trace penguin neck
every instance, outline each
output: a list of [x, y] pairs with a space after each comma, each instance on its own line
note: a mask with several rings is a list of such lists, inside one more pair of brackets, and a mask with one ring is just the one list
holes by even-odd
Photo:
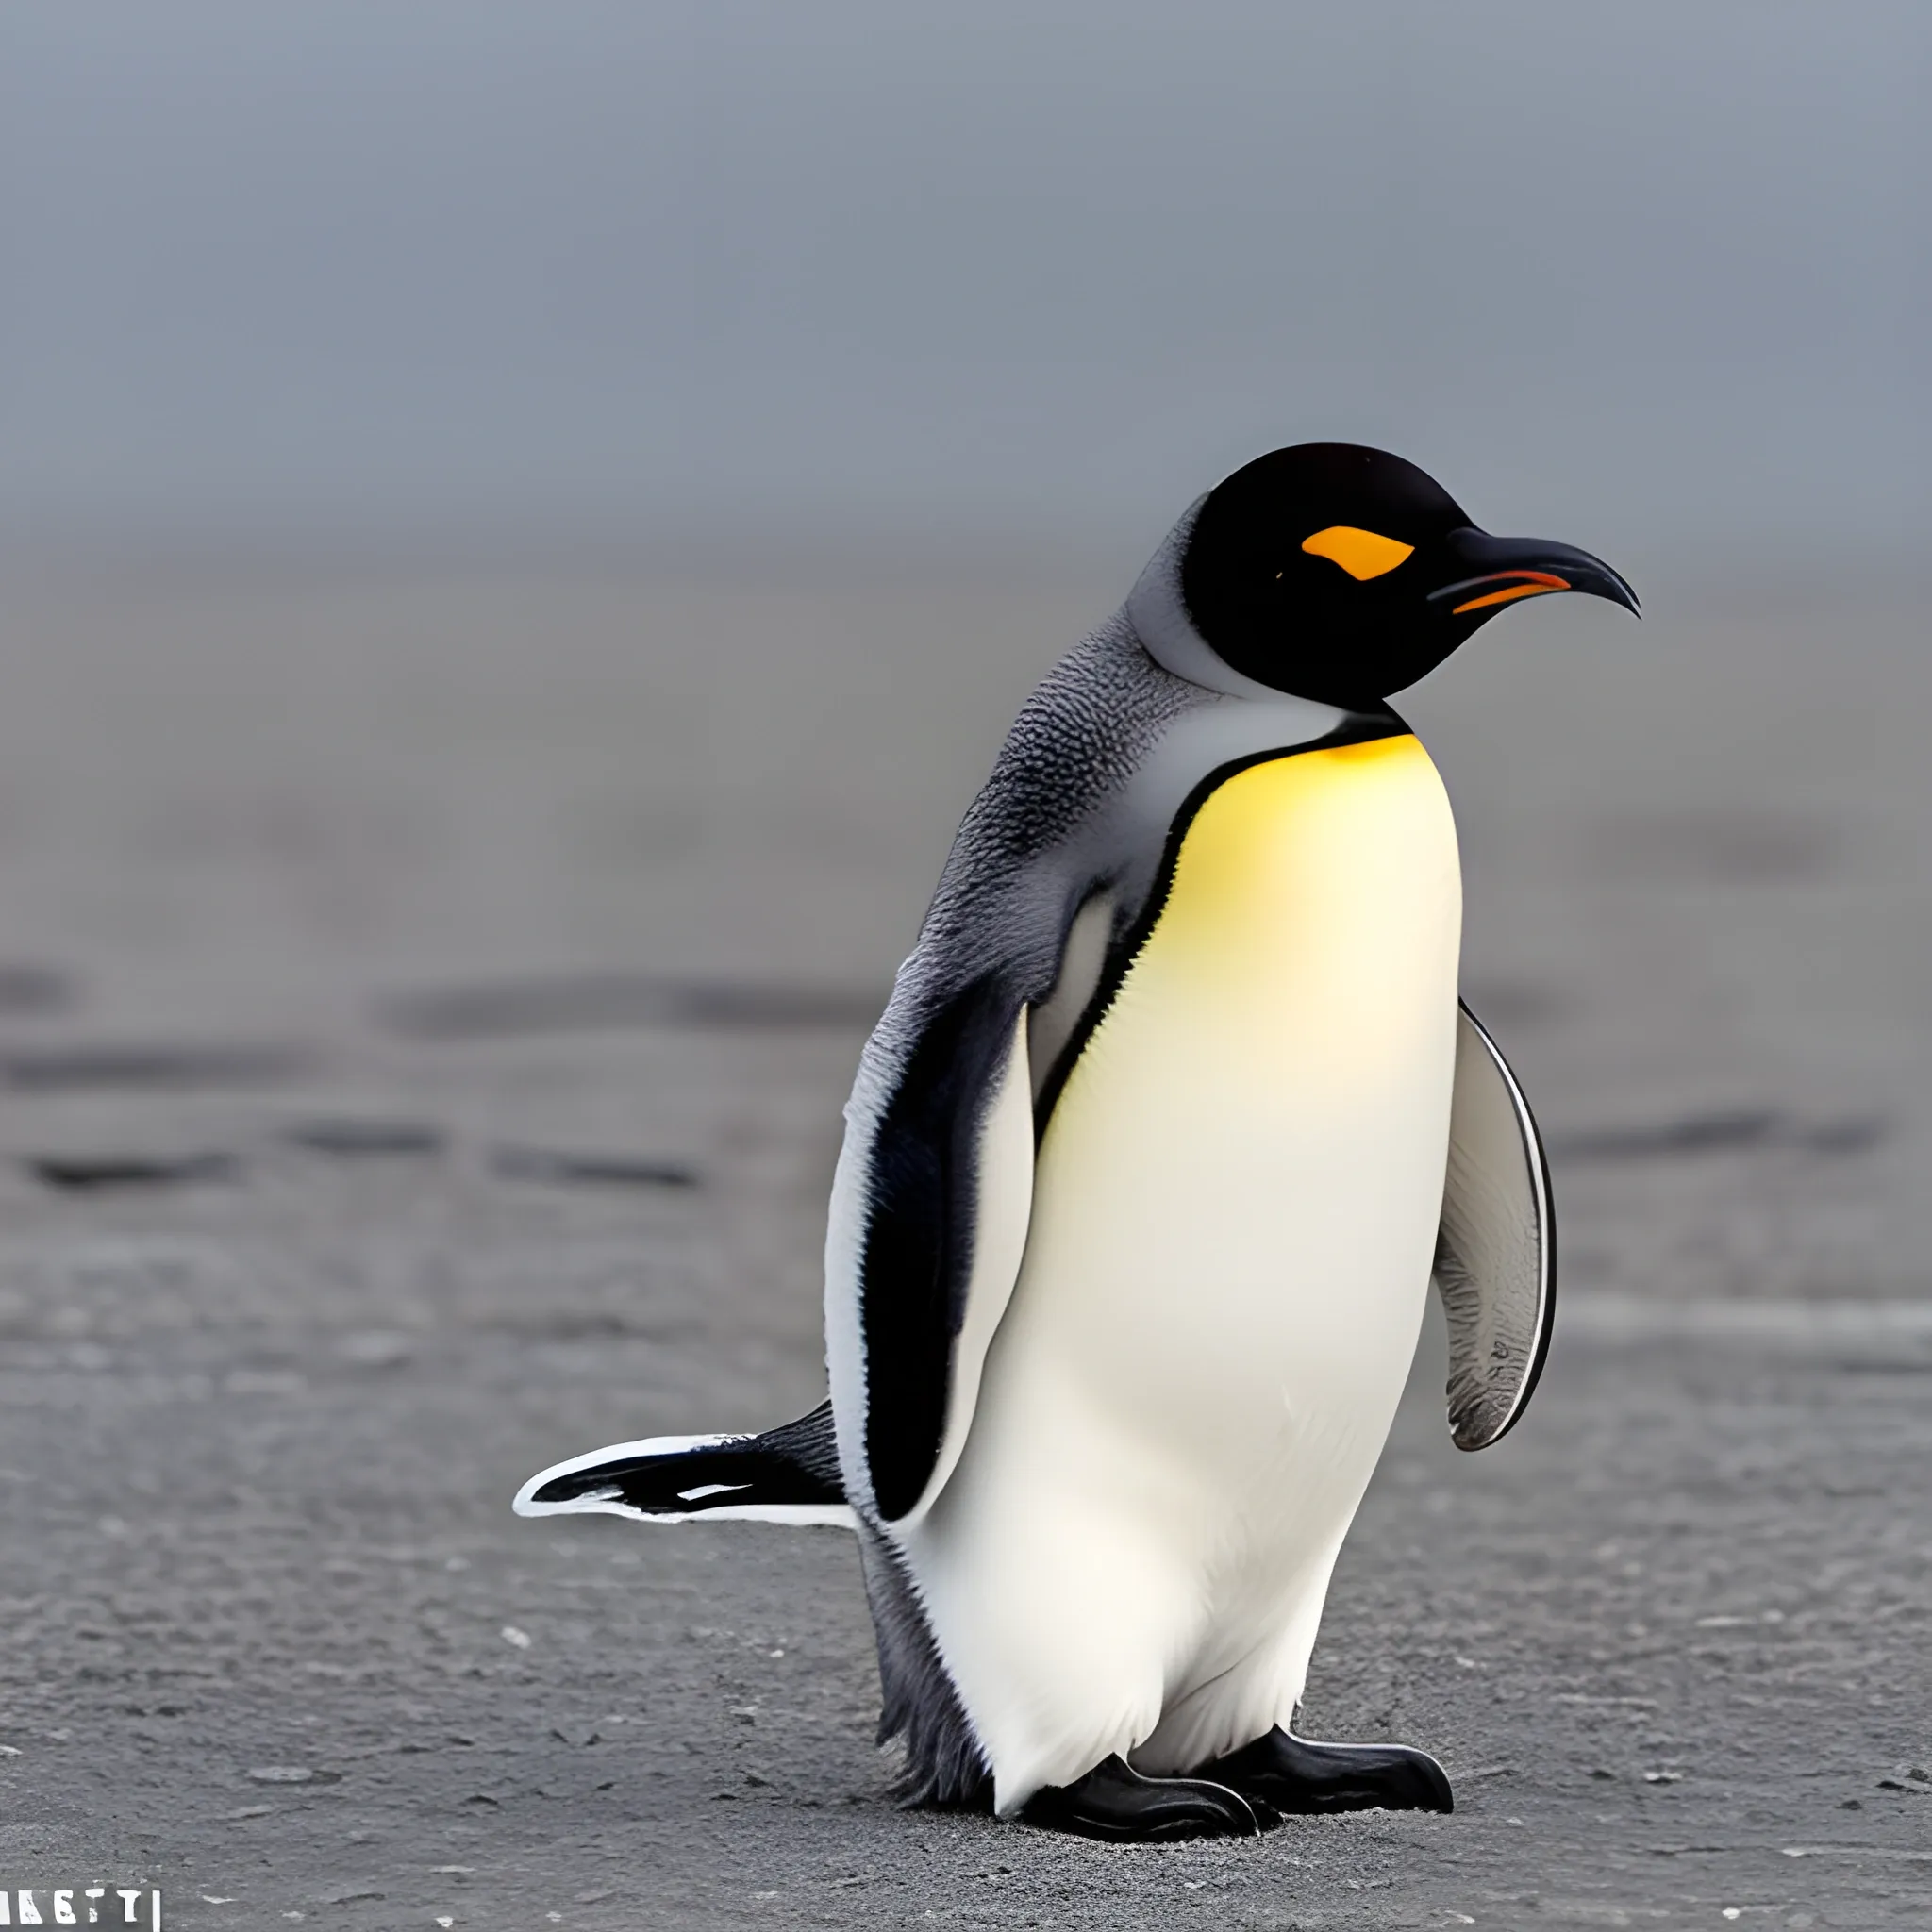
[[1164, 671], [1191, 684], [1232, 697], [1277, 701], [1284, 694], [1227, 666], [1199, 633], [1187, 609], [1181, 589], [1181, 565], [1191, 530], [1208, 497], [1202, 496], [1183, 515], [1144, 569], [1126, 600], [1124, 613], [1143, 649]]
[[1279, 706], [1285, 703], [1327, 714], [1333, 730], [1351, 716], [1392, 721], [1400, 729], [1407, 727], [1387, 700], [1353, 708], [1296, 696], [1262, 683], [1228, 666], [1200, 634], [1188, 611], [1181, 589], [1181, 567], [1189, 538], [1207, 498], [1204, 494], [1181, 518], [1140, 575], [1123, 608], [1127, 625], [1149, 658], [1172, 675], [1219, 694]]

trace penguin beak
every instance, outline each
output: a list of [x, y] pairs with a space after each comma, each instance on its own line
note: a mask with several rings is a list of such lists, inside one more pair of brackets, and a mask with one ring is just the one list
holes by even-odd
[[1605, 598], [1641, 617], [1638, 597], [1624, 579], [1600, 559], [1573, 546], [1539, 540], [1497, 538], [1471, 527], [1452, 532], [1447, 543], [1456, 567], [1456, 579], [1428, 593], [1427, 603], [1450, 615], [1484, 617], [1502, 606], [1519, 600], [1564, 591]]

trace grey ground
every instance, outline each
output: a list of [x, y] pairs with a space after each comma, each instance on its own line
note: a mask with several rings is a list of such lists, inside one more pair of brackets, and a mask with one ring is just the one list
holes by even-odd
[[1493, 1453], [1459, 1457], [1445, 1438], [1434, 1334], [1337, 1579], [1308, 1691], [1310, 1731], [1425, 1744], [1456, 1779], [1455, 1817], [1299, 1823], [1257, 1844], [1121, 1851], [890, 1807], [854, 1550], [838, 1532], [518, 1523], [507, 1500], [536, 1467], [607, 1440], [789, 1417], [820, 1394], [816, 1255], [841, 1100], [864, 1022], [915, 926], [948, 834], [1030, 678], [1112, 599], [1105, 587], [696, 588], [469, 575], [10, 583], [0, 596], [0, 1337], [1, 1886], [158, 1880], [175, 1926], [992, 1926], [1910, 1925], [1932, 1921], [1932, 1673], [1926, 1662], [1932, 1298], [1926, 1263], [1928, 686], [1920, 625], [1883, 608], [1752, 613], [1652, 595], [1649, 624], [1557, 605], [1507, 616], [1407, 706], [1449, 777], [1471, 874], [1467, 988], [1522, 1071], [1554, 1143], [1566, 1293], [1551, 1368], [1528, 1421]]

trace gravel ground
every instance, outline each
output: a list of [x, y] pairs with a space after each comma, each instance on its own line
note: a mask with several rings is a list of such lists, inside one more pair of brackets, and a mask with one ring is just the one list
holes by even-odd
[[1925, 1277], [1929, 776], [1916, 736], [1932, 681], [1913, 621], [1878, 608], [1764, 616], [1652, 597], [1650, 624], [1552, 605], [1499, 625], [1408, 705], [1450, 780], [1471, 874], [1466, 983], [1524, 1074], [1554, 1146], [1567, 1266], [1556, 1353], [1529, 1420], [1493, 1453], [1458, 1457], [1441, 1424], [1441, 1337], [1428, 1333], [1395, 1435], [1340, 1569], [1307, 1696], [1310, 1730], [1426, 1745], [1457, 1782], [1455, 1817], [1296, 1822], [1258, 1843], [1120, 1851], [890, 1806], [857, 1559], [839, 1532], [516, 1522], [507, 1499], [536, 1467], [608, 1440], [796, 1414], [820, 1394], [817, 1255], [843, 1086], [957, 819], [1029, 679], [1111, 599], [1092, 586], [695, 587], [470, 575], [23, 582], [0, 587], [0, 889], [8, 915], [0, 975], [1, 1886], [160, 1883], [174, 1926], [995, 1926], [1921, 1925], [1932, 1921], [1932, 1708], [1926, 1650], [1932, 1293]]

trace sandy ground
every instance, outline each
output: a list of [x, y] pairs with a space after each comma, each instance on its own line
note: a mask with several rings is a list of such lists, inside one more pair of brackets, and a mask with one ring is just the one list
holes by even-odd
[[1309, 1729], [1427, 1745], [1457, 1782], [1455, 1817], [1297, 1823], [1259, 1843], [1120, 1851], [890, 1806], [855, 1554], [838, 1532], [518, 1523], [508, 1497], [534, 1468], [606, 1440], [785, 1418], [819, 1397], [818, 1251], [843, 1086], [957, 819], [1030, 679], [1111, 600], [1105, 586], [693, 587], [469, 575], [12, 583], [0, 588], [0, 1511], [2, 1887], [159, 1882], [176, 1927], [353, 1927], [1921, 1925], [1932, 1921], [1932, 1671], [1926, 1657], [1932, 1295], [1925, 1268], [1932, 778], [1919, 739], [1932, 677], [1918, 622], [1882, 608], [1756, 615], [1652, 597], [1649, 623], [1557, 604], [1508, 617], [1407, 703], [1456, 797], [1470, 873], [1466, 988], [1518, 1064], [1553, 1142], [1566, 1294], [1551, 1369], [1526, 1423], [1492, 1454], [1459, 1457], [1441, 1428], [1440, 1337], [1426, 1336], [1407, 1404], [1341, 1567], [1308, 1690]]

